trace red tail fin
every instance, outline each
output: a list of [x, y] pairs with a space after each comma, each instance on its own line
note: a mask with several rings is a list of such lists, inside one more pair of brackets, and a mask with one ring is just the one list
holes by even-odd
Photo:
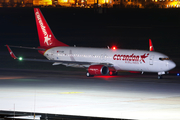
[[150, 51], [154, 51], [154, 49], [151, 39], [149, 39], [149, 49]]
[[36, 22], [38, 33], [39, 38], [40, 46], [44, 47], [48, 47], [63, 46], [69, 46], [61, 42], [56, 39], [47, 23], [41, 12], [39, 8], [34, 8], [34, 10]]

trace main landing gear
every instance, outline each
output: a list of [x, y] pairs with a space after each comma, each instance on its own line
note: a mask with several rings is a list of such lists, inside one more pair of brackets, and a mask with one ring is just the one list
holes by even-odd
[[109, 74], [110, 76], [114, 76], [118, 75], [118, 72], [116, 71], [110, 71]]
[[[114, 72], [109, 72], [110, 77], [111, 76], [114, 76], [118, 74], [118, 72], [116, 71]], [[88, 77], [94, 77], [94, 75], [91, 75], [87, 70], [86, 75]]]
[[86, 74], [87, 77], [94, 77], [94, 75], [90, 75], [90, 73], [88, 71]]

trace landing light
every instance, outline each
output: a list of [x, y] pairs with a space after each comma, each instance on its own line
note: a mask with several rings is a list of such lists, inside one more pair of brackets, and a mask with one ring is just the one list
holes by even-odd
[[21, 57], [19, 57], [19, 60], [22, 61], [24, 59]]

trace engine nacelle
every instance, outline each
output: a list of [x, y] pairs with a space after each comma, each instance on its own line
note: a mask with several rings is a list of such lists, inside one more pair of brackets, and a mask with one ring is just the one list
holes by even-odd
[[105, 75], [109, 73], [109, 71], [108, 67], [107, 67], [103, 65], [91, 65], [90, 67], [89, 65], [88, 71], [90, 75]]

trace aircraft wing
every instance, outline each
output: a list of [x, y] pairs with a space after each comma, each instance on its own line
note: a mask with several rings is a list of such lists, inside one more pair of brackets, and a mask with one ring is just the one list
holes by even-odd
[[[102, 64], [103, 65], [112, 66], [112, 64], [108, 63], [102, 63], [94, 62], [90, 62], [80, 61], [82, 62], [78, 61], [69, 61], [55, 60], [41, 59], [34, 59], [28, 58], [16, 57], [15, 55], [8, 45], [6, 45], [7, 48], [12, 58], [22, 61], [22, 60], [25, 61], [30, 61], [45, 62], [50, 62], [54, 64], [52, 65], [59, 65], [60, 64], [68, 66], [84, 65], [88, 65], [86, 66], [91, 65]], [[24, 47], [20, 47], [23, 48], [31, 49], [32, 48]], [[39, 50], [38, 48], [34, 48], [34, 49], [38, 49]], [[12, 47], [16, 47], [18, 46], [14, 46]], [[40, 50], [42, 50], [41, 48]]]
[[[41, 48], [29, 47], [18, 46], [6, 45], [8, 47], [13, 47], [18, 48], [29, 49], [40, 50], [45, 51], [45, 49]], [[9, 49], [8, 48], [8, 50], [9, 50]]]

